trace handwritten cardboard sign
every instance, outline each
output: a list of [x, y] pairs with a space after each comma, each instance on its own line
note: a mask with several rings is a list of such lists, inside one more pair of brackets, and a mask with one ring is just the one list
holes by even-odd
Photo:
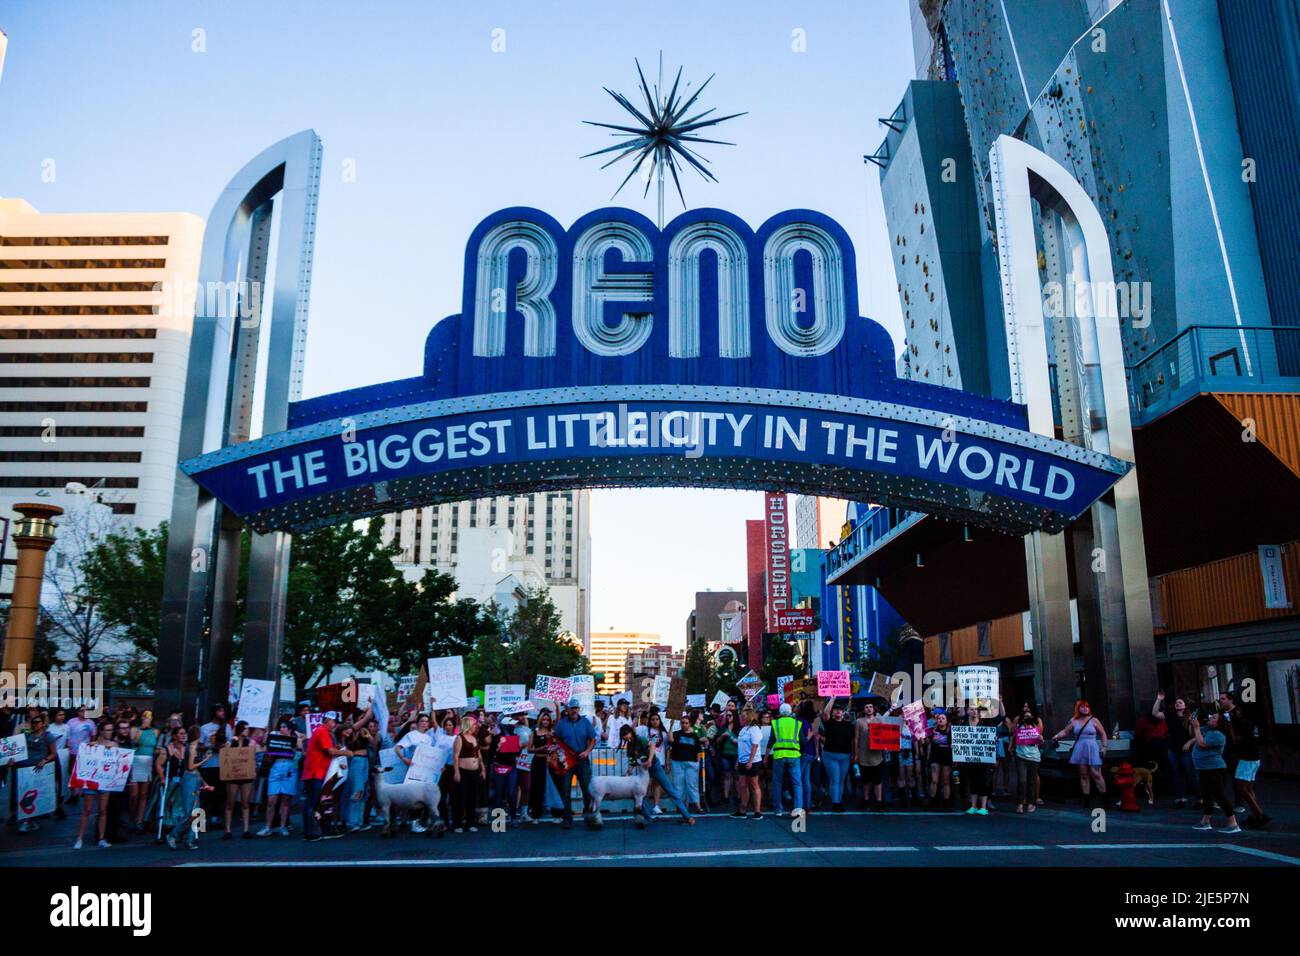
[[97, 792], [122, 792], [127, 784], [134, 758], [134, 752], [127, 748], [87, 744], [82, 744], [78, 750], [76, 761], [69, 786]]
[[464, 673], [463, 659], [460, 655], [437, 658], [429, 658], [426, 663], [428, 679], [427, 688], [431, 690], [433, 705], [440, 709], [463, 708], [469, 705]]
[[817, 673], [817, 688], [818, 696], [828, 697], [851, 696], [850, 672], [846, 670], [824, 670]]
[[256, 778], [256, 772], [255, 753], [253, 747], [236, 747], [230, 746], [222, 749], [219, 753], [219, 779], [224, 782], [236, 782], [249, 781]]
[[266, 728], [270, 726], [271, 712], [276, 690], [276, 682], [269, 680], [242, 678], [241, 688], [236, 716], [236, 721], [245, 721], [251, 728]]
[[0, 768], [12, 763], [20, 762], [27, 759], [26, 735], [21, 733], [8, 737], [0, 738]]
[[527, 689], [525, 684], [486, 684], [484, 688], [485, 700], [484, 708], [489, 712], [500, 713], [511, 713], [516, 712], [517, 706], [527, 700]]

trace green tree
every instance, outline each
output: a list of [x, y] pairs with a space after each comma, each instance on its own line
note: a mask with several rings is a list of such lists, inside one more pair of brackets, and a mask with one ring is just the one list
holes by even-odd
[[805, 672], [803, 660], [796, 666], [795, 659], [798, 652], [798, 644], [776, 636], [772, 641], [771, 647], [764, 665], [759, 672], [765, 683], [767, 693], [775, 693], [777, 678], [784, 676], [803, 677]]
[[470, 686], [479, 687], [486, 683], [522, 683], [531, 688], [538, 674], [565, 676], [590, 672], [589, 663], [579, 648], [563, 633], [561, 617], [545, 587], [530, 590], [513, 613], [502, 615], [493, 607], [489, 616], [494, 623], [493, 632], [479, 635], [466, 662], [466, 678]]
[[156, 658], [160, 627], [160, 614], [169, 526], [164, 522], [154, 529], [113, 530], [89, 548], [81, 563], [82, 586], [93, 598], [104, 620], [131, 641], [137, 651], [127, 672], [129, 682], [147, 686], [152, 683], [152, 662]]
[[684, 665], [684, 674], [687, 684], [687, 694], [705, 694], [711, 697], [716, 693], [716, 680], [707, 646], [707, 642], [703, 636], [698, 636], [688, 647]]

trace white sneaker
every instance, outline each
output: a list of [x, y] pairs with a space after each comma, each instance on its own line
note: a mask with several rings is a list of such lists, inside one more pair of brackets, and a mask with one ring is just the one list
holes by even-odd
[[290, 831], [288, 827], [281, 827], [275, 830], [275, 832], [278, 835], [286, 837], [290, 835]]
[[1199, 823], [1193, 827], [1194, 830], [1203, 831], [1209, 831], [1213, 829], [1212, 825], [1208, 823]]
[[272, 831], [268, 826], [263, 826], [256, 834], [257, 837], [265, 837], [271, 835]]
[[104, 838], [98, 841], [97, 847], [103, 849], [111, 848], [112, 844]]
[[659, 806], [653, 806], [650, 811], [652, 816], [660, 816], [663, 812]]
[[1218, 829], [1217, 832], [1224, 834], [1238, 834], [1243, 832], [1241, 827], [1235, 825]]
[[79, 838], [74, 844], [73, 849], [78, 850], [82, 849], [83, 845], [83, 841]]
[[410, 829], [412, 833], [420, 834], [426, 832], [426, 828], [418, 821], [412, 821]]

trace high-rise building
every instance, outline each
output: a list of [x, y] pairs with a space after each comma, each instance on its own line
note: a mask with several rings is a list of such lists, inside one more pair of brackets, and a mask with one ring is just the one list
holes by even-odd
[[[552, 599], [560, 613], [563, 629], [581, 643], [585, 653], [590, 653], [590, 587], [591, 571], [590, 494], [589, 490], [483, 498], [402, 511], [385, 516], [383, 539], [386, 544], [396, 541], [401, 551], [397, 560], [410, 566], [431, 567], [455, 576], [467, 570], [460, 544], [462, 531], [498, 527], [508, 529], [511, 539], [510, 555], [529, 560], [540, 568]], [[482, 561], [501, 563], [508, 555], [492, 553], [480, 555]]]
[[670, 645], [656, 644], [640, 650], [627, 652], [625, 664], [625, 673], [629, 678], [635, 675], [677, 677], [685, 664], [686, 650], [674, 650]]
[[626, 690], [632, 673], [628, 668], [628, 658], [659, 645], [661, 639], [658, 633], [610, 631], [598, 632], [591, 634], [589, 657], [592, 673], [602, 675], [597, 682], [597, 692], [601, 694], [614, 694]]
[[688, 649], [696, 639], [701, 637], [709, 644], [716, 645], [722, 643], [722, 622], [720, 616], [731, 602], [744, 606], [747, 596], [745, 591], [722, 590], [718, 591], [697, 591], [695, 595], [695, 604], [686, 621], [686, 645]]
[[[1142, 541], [1151, 602], [1158, 685], [1190, 700], [1212, 701], [1221, 689], [1256, 688], [1264, 725], [1272, 703], [1285, 698], [1284, 664], [1300, 655], [1296, 617], [1300, 545], [1300, 331], [1296, 327], [1296, 237], [1300, 217], [1300, 98], [1293, 78], [1300, 73], [1300, 6], [1258, 0], [912, 0], [919, 82], [911, 83], [876, 155], [890, 230], [909, 250], [894, 260], [907, 327], [910, 372], [944, 372], [952, 355], [962, 388], [1011, 397], [989, 152], [999, 136], [1017, 137], [1055, 160], [1079, 183], [1105, 222], [1116, 301], [1141, 506]], [[865, 513], [829, 560], [828, 584], [875, 586], [924, 637], [927, 668], [999, 662], [1010, 700], [1037, 694], [1033, 634], [1024, 624], [1028, 590], [1024, 542], [896, 507]], [[1086, 513], [1065, 535], [1075, 564], [1068, 595], [1077, 618], [1076, 688], [1110, 719], [1126, 724], [1143, 704], [1110, 683], [1110, 651], [1100, 635], [1095, 558], [1083, 547], [1097, 519]], [[1076, 261], [1082, 246], [1047, 201], [1036, 206], [1041, 305], [1054, 381], [1079, 361], [1076, 312]], [[1080, 444], [1098, 427], [1095, 413], [1067, 386], [1053, 402], [1057, 429]], [[980, 296], [971, 294], [972, 218], [978, 226]], [[1300, 760], [1277, 749], [1273, 769], [1295, 771]], [[950, 157], [958, 179], [935, 177]], [[1016, 303], [1032, 320], [1040, 303]]]
[[794, 498], [794, 543], [797, 548], [826, 548], [831, 541], [838, 541], [845, 519], [848, 502], [842, 499], [797, 494]]
[[182, 213], [41, 214], [22, 199], [0, 199], [0, 466], [0, 487], [6, 495], [38, 495], [76, 482], [101, 492], [101, 501], [142, 528], [153, 527], [170, 515], [201, 243], [205, 224], [198, 216]]

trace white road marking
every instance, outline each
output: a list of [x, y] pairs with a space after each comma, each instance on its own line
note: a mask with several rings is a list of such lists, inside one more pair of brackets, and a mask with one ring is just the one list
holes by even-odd
[[1225, 843], [1218, 845], [1223, 849], [1244, 854], [1287, 863], [1293, 865], [1300, 866], [1300, 858], [1294, 857], [1246, 846]]
[[935, 846], [931, 848], [937, 851], [946, 852], [993, 851], [1045, 850], [1045, 846], [1037, 845], [950, 845], [948, 846]]
[[251, 867], [384, 866], [438, 866], [488, 864], [492, 865], [538, 863], [603, 862], [629, 860], [662, 860], [752, 856], [801, 853], [878, 853], [919, 852], [919, 848], [911, 846], [799, 846], [729, 850], [687, 851], [518, 857], [500, 857], [400, 860], [248, 861], [198, 861], [178, 865], [189, 868], [236, 866]]

